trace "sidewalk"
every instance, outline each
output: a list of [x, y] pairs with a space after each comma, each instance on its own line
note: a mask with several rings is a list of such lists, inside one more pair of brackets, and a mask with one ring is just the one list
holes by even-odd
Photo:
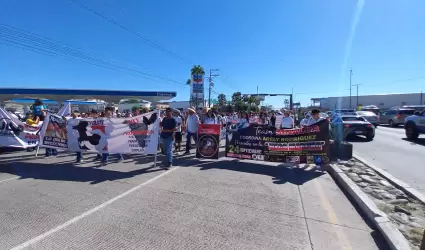
[[0, 218], [5, 230], [0, 230], [0, 249], [9, 249], [16, 246], [24, 247], [31, 243], [31, 249], [229, 249], [387, 249], [379, 235], [369, 228], [365, 222], [331, 178], [327, 174], [308, 169], [282, 167], [272, 163], [238, 162], [224, 157], [216, 162], [202, 162], [195, 160], [182, 160], [180, 166], [166, 172], [152, 167], [152, 163], [142, 163], [143, 159], [135, 160], [143, 164], [135, 164], [133, 160], [94, 169], [91, 162], [78, 167], [68, 163], [75, 157], [67, 156], [49, 160], [37, 159], [24, 161], [5, 171], [4, 162], [0, 167], [0, 179], [11, 178], [14, 174], [25, 178], [0, 182]]

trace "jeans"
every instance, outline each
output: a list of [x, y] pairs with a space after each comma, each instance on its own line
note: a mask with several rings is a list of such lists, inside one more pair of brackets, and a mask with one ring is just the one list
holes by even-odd
[[166, 156], [167, 160], [167, 163], [172, 164], [173, 162], [173, 147], [174, 141], [172, 137], [168, 137], [170, 138], [162, 138], [164, 152]]
[[55, 156], [58, 154], [57, 149], [47, 148], [46, 147], [46, 151], [45, 155], [46, 157]]
[[189, 153], [190, 149], [191, 141], [192, 136], [195, 142], [196, 144], [197, 142], [197, 132], [195, 133], [187, 132], [186, 135], [187, 140], [186, 143], [186, 153]]
[[[109, 159], [109, 153], [102, 153], [102, 162], [106, 164], [108, 163]], [[120, 161], [124, 160], [123, 155], [124, 154], [118, 154]]]
[[82, 156], [82, 152], [76, 152], [76, 161], [78, 162], [82, 161], [83, 157]]

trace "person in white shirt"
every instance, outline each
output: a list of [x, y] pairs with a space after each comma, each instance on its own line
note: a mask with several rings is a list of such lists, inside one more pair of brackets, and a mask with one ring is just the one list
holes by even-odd
[[306, 126], [312, 125], [320, 121], [325, 119], [326, 118], [320, 117], [320, 111], [317, 109], [315, 109], [311, 111], [311, 116], [306, 125], [308, 125]]
[[189, 111], [189, 115], [186, 121], [186, 126], [185, 126], [187, 142], [186, 140], [186, 150], [184, 154], [185, 155], [190, 154], [190, 148], [191, 140], [192, 136], [196, 144], [197, 142], [197, 138], [198, 126], [200, 123], [199, 117], [197, 115], [194, 109], [190, 108], [187, 110]]
[[218, 122], [216, 116], [212, 111], [213, 110], [208, 110], [208, 111], [204, 120], [203, 124], [217, 124]]
[[182, 137], [182, 129], [183, 119], [180, 113], [175, 112], [173, 115], [173, 116], [176, 121], [177, 126], [177, 130], [173, 133], [175, 133], [175, 145], [174, 143], [175, 150], [176, 152], [180, 151], [181, 147]]
[[308, 122], [308, 121], [310, 118], [310, 114], [306, 114], [305, 116], [306, 117], [302, 119], [300, 123], [301, 127], [306, 126], [307, 126]]
[[284, 116], [282, 119], [281, 128], [284, 129], [290, 129], [294, 128], [294, 121], [292, 117], [291, 117], [289, 112], [287, 111], [285, 111]]

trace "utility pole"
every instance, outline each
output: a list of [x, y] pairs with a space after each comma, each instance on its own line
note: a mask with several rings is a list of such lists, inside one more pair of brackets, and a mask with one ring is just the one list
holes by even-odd
[[359, 86], [362, 84], [355, 84], [351, 86], [356, 86], [356, 92], [357, 92], [356, 96], [357, 102], [356, 100], [357, 104], [356, 107], [360, 106], [359, 105], [359, 91], [358, 93]]
[[[211, 94], [212, 88], [214, 85], [212, 79], [212, 77], [220, 76], [219, 75], [217, 72], [220, 70], [218, 69], [210, 69], [209, 82], [209, 90], [208, 94], [209, 92], [208, 103], [208, 107], [211, 107]], [[216, 73], [213, 73], [214, 72]]]
[[352, 106], [351, 102], [352, 88], [352, 78], [353, 72], [352, 74], [352, 69], [350, 69], [350, 83], [349, 81], [350, 85], [350, 90], [349, 103], [349, 107], [351, 110]]
[[423, 102], [423, 93], [421, 90], [420, 101], [420, 105], [421, 105], [425, 104]]

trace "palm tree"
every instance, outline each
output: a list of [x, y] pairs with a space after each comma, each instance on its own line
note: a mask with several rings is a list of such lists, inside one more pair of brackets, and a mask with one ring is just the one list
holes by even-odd
[[204, 68], [202, 66], [198, 65], [194, 65], [191, 70], [191, 73], [192, 75], [197, 74], [205, 74]]

